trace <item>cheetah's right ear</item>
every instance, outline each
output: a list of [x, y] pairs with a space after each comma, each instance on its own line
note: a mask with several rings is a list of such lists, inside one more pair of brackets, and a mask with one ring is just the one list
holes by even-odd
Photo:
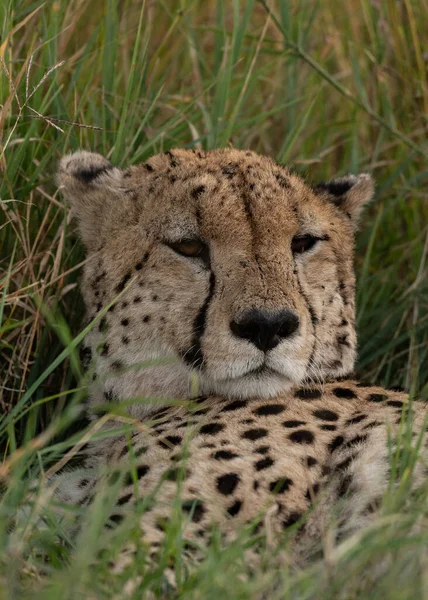
[[82, 151], [78, 151], [62, 158], [60, 162], [56, 179], [65, 198], [70, 202], [79, 222], [80, 234], [85, 245], [90, 250], [97, 246], [104, 235], [108, 223], [119, 223], [125, 205], [122, 182], [123, 172], [118, 168], [114, 166], [105, 158], [99, 154]]
[[352, 220], [355, 228], [357, 227], [359, 218], [365, 205], [372, 200], [375, 188], [374, 182], [371, 176], [367, 173], [363, 173], [358, 175], [349, 175], [318, 184], [315, 188], [317, 192], [327, 195], [328, 199], [334, 203], [339, 208]]

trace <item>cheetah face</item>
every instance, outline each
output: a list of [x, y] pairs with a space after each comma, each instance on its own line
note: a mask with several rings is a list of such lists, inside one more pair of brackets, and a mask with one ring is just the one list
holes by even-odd
[[[139, 369], [150, 368], [152, 381], [165, 381], [164, 391], [189, 390], [196, 373], [199, 391], [235, 397], [270, 397], [306, 380], [318, 380], [345, 375], [352, 371], [355, 357], [353, 244], [356, 222], [363, 205], [373, 196], [373, 185], [369, 175], [349, 176], [314, 188], [268, 158], [250, 152], [227, 149], [209, 152], [177, 150], [153, 157], [147, 163], [121, 171], [99, 155], [80, 151], [61, 160], [58, 179], [65, 195], [72, 203], [89, 256], [84, 278], [83, 290], [90, 317], [118, 299], [89, 337], [99, 373], [129, 369], [128, 381], [133, 381], [126, 394], [137, 395]], [[162, 375], [155, 376], [155, 360]]]

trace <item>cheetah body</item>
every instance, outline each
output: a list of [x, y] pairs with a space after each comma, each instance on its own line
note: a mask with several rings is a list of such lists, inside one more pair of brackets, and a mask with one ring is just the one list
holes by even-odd
[[[146, 501], [141, 520], [142, 537], [155, 549], [163, 540], [165, 522], [178, 507], [185, 515], [185, 539], [208, 542], [213, 525], [232, 538], [242, 526], [262, 526], [273, 539], [289, 529], [298, 530], [296, 545], [306, 554], [334, 522], [341, 531], [355, 531], [371, 520], [391, 479], [389, 459], [406, 419], [410, 418], [415, 437], [424, 434], [425, 405], [409, 402], [405, 393], [364, 386], [345, 376], [352, 372], [355, 357], [353, 237], [361, 207], [372, 197], [373, 187], [369, 176], [344, 178], [313, 188], [269, 159], [247, 152], [228, 150], [209, 153], [178, 151], [153, 158], [145, 164], [122, 172], [100, 156], [81, 152], [63, 159], [58, 178], [79, 219], [81, 235], [89, 254], [83, 286], [89, 317], [97, 321], [87, 340], [94, 373], [90, 405], [125, 401], [134, 430], [91, 445], [86, 465], [98, 471], [115, 464], [122, 474], [122, 485], [113, 519], [120, 520], [127, 511]], [[235, 336], [231, 323], [254, 308], [273, 314], [286, 307], [298, 316], [298, 331], [282, 336], [267, 350], [253, 333]], [[89, 503], [101, 477], [85, 477], [61, 488], [62, 499]], [[424, 466], [418, 461], [414, 469], [415, 486], [423, 482]], [[196, 242], [204, 241], [196, 257], [180, 253]], [[314, 244], [300, 253], [302, 239]], [[165, 396], [180, 402], [167, 404]]]

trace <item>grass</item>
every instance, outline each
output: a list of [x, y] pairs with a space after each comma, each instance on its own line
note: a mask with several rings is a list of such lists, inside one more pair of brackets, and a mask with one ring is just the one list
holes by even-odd
[[[123, 166], [174, 147], [249, 147], [294, 167], [316, 181], [347, 172], [370, 171], [377, 180], [377, 198], [365, 215], [357, 246], [359, 355], [358, 371], [363, 378], [388, 386], [402, 386], [428, 399], [428, 206], [426, 202], [428, 93], [424, 25], [428, 18], [427, 0], [384, 0], [278, 1], [250, 0], [107, 0], [94, 3], [87, 0], [5, 0], [0, 7], [0, 345], [2, 478], [6, 485], [0, 506], [0, 598], [110, 598], [119, 595], [130, 572], [114, 577], [108, 564], [126, 538], [135, 537], [137, 515], [129, 515], [121, 527], [107, 532], [103, 527], [115, 490], [101, 490], [94, 508], [76, 511], [56, 506], [42, 485], [32, 511], [20, 511], [28, 496], [28, 480], [45, 481], [46, 474], [77, 457], [84, 440], [99, 434], [82, 421], [82, 404], [88, 387], [77, 357], [84, 308], [77, 288], [84, 254], [52, 178], [60, 155], [81, 148], [97, 150]], [[131, 573], [145, 575], [133, 597], [164, 597], [167, 593], [163, 576], [164, 567], [175, 559], [179, 598], [335, 598], [424, 598], [428, 592], [427, 493], [409, 494], [413, 451], [406, 441], [404, 466], [397, 474], [399, 485], [386, 495], [382, 516], [371, 529], [334, 548], [324, 539], [324, 559], [301, 571], [290, 570], [282, 555], [282, 569], [269, 569], [275, 551], [266, 547], [264, 566], [250, 574], [242, 558], [244, 548], [255, 542], [248, 533], [225, 550], [214, 544], [203, 563], [189, 575], [181, 563], [180, 514], [170, 524], [168, 538], [157, 567], [143, 573], [142, 561]], [[56, 515], [60, 512], [68, 522], [83, 519], [85, 526], [75, 539]], [[381, 562], [386, 568], [374, 578], [372, 566]], [[43, 528], [36, 526], [42, 512], [49, 523]]]

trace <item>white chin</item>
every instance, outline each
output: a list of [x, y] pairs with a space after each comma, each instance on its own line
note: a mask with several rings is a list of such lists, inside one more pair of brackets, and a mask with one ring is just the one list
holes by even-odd
[[258, 398], [263, 399], [273, 397], [287, 391], [297, 383], [280, 375], [270, 374], [254, 376], [249, 375], [239, 378], [227, 380], [205, 380], [201, 381], [201, 393], [208, 394], [223, 396], [233, 398]]

